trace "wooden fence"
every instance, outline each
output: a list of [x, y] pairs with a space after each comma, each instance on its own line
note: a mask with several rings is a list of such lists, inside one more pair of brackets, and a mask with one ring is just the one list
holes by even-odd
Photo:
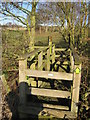
[[[25, 117], [25, 114], [39, 114], [41, 110], [40, 108], [39, 108], [41, 104], [39, 103], [34, 105], [34, 107], [31, 106], [33, 106], [33, 102], [28, 108], [27, 101], [27, 96], [28, 94], [31, 95], [41, 96], [57, 98], [62, 98], [69, 99], [71, 100], [71, 104], [69, 107], [69, 108], [65, 106], [54, 105], [46, 104], [42, 104], [43, 108], [52, 116], [50, 117], [65, 118], [75, 118], [77, 117], [78, 109], [77, 103], [79, 102], [79, 91], [80, 87], [81, 71], [81, 63], [77, 54], [74, 48], [75, 47], [72, 47], [69, 49], [68, 50], [64, 49], [56, 49], [54, 43], [53, 45], [51, 39], [49, 42], [49, 46], [42, 47], [40, 46], [35, 46], [34, 49], [36, 49], [28, 54], [21, 56], [19, 60], [19, 87], [20, 101], [19, 112], [20, 117]], [[48, 79], [53, 80], [61, 81], [59, 80], [65, 81], [72, 82], [71, 91], [67, 91], [51, 89], [42, 88], [41, 86], [43, 86], [43, 79], [38, 80], [40, 79], [38, 78], [45, 78], [48, 82]], [[70, 71], [69, 73], [65, 72], [58, 72], [54, 71], [54, 69], [56, 62], [58, 62], [60, 62], [60, 57], [59, 55], [55, 56], [57, 51], [67, 51], [69, 52], [70, 60]], [[56, 61], [56, 57], [59, 59]], [[37, 107], [38, 109], [35, 108]], [[62, 108], [62, 112], [61, 110]], [[47, 109], [48, 108], [50, 109]]]

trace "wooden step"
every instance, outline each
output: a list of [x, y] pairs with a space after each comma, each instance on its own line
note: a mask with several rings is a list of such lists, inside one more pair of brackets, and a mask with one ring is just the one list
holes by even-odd
[[71, 118], [75, 119], [76, 117], [76, 115], [70, 111], [64, 111], [52, 109], [44, 108], [44, 109], [39, 107], [27, 106], [20, 106], [18, 107], [19, 113], [20, 115], [20, 113], [29, 115], [38, 116], [38, 117], [42, 116], [42, 118], [49, 115], [50, 116], [57, 118], [64, 118], [73, 119]]
[[46, 89], [36, 88], [30, 87], [30, 92], [29, 90], [27, 94], [37, 95], [38, 97], [38, 95], [41, 96], [51, 97], [58, 98], [64, 98], [71, 99], [71, 93], [67, 91], [57, 90], [50, 89]]
[[67, 106], [56, 105], [55, 103], [55, 105], [51, 104], [42, 103], [38, 102], [40, 103], [33, 102], [29, 102], [28, 101], [27, 106], [31, 106], [35, 107], [39, 108], [37, 107], [46, 108], [54, 109], [61, 110], [69, 110], [69, 107]]
[[47, 71], [33, 70], [28, 69], [26, 70], [25, 71], [26, 75], [28, 76], [35, 77], [46, 78], [55, 79], [60, 80], [58, 79], [63, 80], [67, 80], [65, 81], [69, 80], [67, 81], [72, 81], [73, 77], [73, 74], [72, 73], [58, 72]]

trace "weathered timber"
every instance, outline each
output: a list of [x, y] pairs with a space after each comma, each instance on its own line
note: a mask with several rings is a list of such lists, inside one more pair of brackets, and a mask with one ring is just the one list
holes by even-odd
[[48, 36], [48, 38], [50, 49], [49, 47], [50, 51], [50, 56], [52, 52], [52, 37], [50, 36]]
[[50, 49], [47, 49], [47, 71], [51, 70], [50, 69]]
[[[43, 69], [43, 51], [38, 54], [38, 70], [42, 70]], [[38, 87], [40, 87], [42, 83], [42, 81], [40, 81], [38, 82], [38, 80], [37, 80], [37, 83], [38, 83]], [[38, 79], [38, 78], [37, 79]]]
[[26, 92], [28, 88], [27, 80], [26, 79], [26, 75], [24, 71], [26, 68], [27, 70], [27, 59], [23, 60], [19, 60], [19, 92], [20, 104], [26, 104], [27, 99], [26, 94]]
[[55, 61], [55, 45], [53, 45], [52, 50], [52, 65]]
[[55, 48], [55, 51], [65, 51], [67, 49], [65, 48]]
[[[28, 79], [29, 85], [37, 87], [36, 86], [36, 81], [34, 81], [34, 78], [30, 78]], [[37, 63], [32, 63], [30, 67], [30, 70], [35, 70], [35, 64]]]
[[[80, 88], [81, 74], [81, 64], [79, 65], [75, 65], [74, 68], [74, 78], [73, 83], [72, 94], [72, 98], [71, 111], [77, 114], [78, 110], [78, 108], [77, 104], [79, 101], [79, 92]], [[77, 74], [75, 70], [78, 68], [80, 69], [80, 72], [78, 73]]]
[[45, 71], [33, 70], [28, 69], [26, 70], [25, 71], [26, 75], [29, 76], [34, 77], [47, 78], [54, 79], [67, 80], [72, 81], [73, 75], [72, 73], [58, 72]]
[[[39, 115], [38, 116], [39, 119], [40, 117], [42, 112], [44, 111], [46, 114], [47, 116], [47, 113], [53, 116], [54, 117], [58, 118], [62, 118], [67, 119], [65, 118], [71, 119], [75, 119], [76, 118], [75, 114], [69, 111], [65, 111], [50, 109], [44, 108], [44, 109], [37, 107], [39, 108], [35, 107], [24, 106], [20, 106], [19, 109], [20, 112], [24, 114], [25, 113], [30, 115], [31, 114], [35, 116]], [[44, 117], [43, 115], [42, 118]]]
[[36, 95], [43, 96], [52, 97], [56, 98], [54, 97], [59, 98], [65, 98], [70, 99], [71, 97], [71, 93], [67, 91], [54, 90], [50, 89], [43, 89], [30, 87], [30, 92], [28, 94]]
[[71, 68], [71, 72], [73, 72], [74, 66], [74, 60], [71, 49], [70, 52], [70, 58]]
[[29, 106], [37, 107], [38, 109], [38, 107], [47, 108], [55, 109], [60, 110], [69, 110], [69, 107], [67, 106], [55, 105], [42, 103], [34, 103], [36, 102], [32, 103], [34, 102], [30, 102], [26, 104]]

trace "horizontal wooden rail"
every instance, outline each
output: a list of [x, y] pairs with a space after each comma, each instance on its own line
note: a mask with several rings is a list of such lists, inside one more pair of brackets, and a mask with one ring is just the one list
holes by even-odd
[[67, 50], [67, 48], [55, 48], [55, 51], [70, 51], [70, 49]]
[[25, 69], [25, 73], [27, 76], [36, 77], [45, 78], [56, 79], [65, 80], [72, 81], [73, 77], [73, 74], [70, 73], [58, 72], [45, 71], [33, 70], [27, 69], [26, 71]]
[[[55, 119], [55, 117], [61, 119], [59, 118], [63, 118], [67, 119], [65, 118], [70, 119], [74, 119], [72, 120], [76, 119], [76, 118], [75, 114], [70, 111], [64, 111], [52, 109], [44, 108], [43, 110], [42, 107], [38, 107], [28, 106], [23, 105], [25, 106], [22, 106], [18, 107], [19, 112], [23, 114], [26, 114], [24, 113], [29, 114], [31, 114], [35, 116], [33, 117], [37, 116], [35, 117], [39, 116], [37, 117], [40, 118], [43, 120], [44, 118], [47, 119], [45, 118], [49, 117], [49, 120], [50, 118]], [[44, 114], [41, 118], [41, 114], [44, 110], [46, 114], [45, 116]], [[50, 115], [48, 116], [47, 117], [47, 113]]]
[[34, 48], [38, 48], [42, 49], [43, 48], [47, 48], [49, 46], [34, 46]]
[[67, 49], [65, 48], [55, 48], [55, 51], [65, 51]]
[[68, 106], [56, 105], [43, 103], [39, 103], [33, 102], [35, 103], [32, 102], [27, 103], [28, 106], [33, 106], [34, 108], [34, 106], [38, 108], [39, 107], [48, 108], [60, 110], [69, 110], [69, 107]]
[[60, 98], [65, 98], [70, 99], [71, 97], [71, 93], [67, 91], [55, 90], [51, 89], [47, 89], [33, 88], [31, 87], [29, 92], [27, 93], [29, 94], [36, 95], [49, 97]]

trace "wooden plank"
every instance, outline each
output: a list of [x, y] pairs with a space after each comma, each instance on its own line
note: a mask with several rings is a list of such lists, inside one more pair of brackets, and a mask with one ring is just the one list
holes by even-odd
[[47, 52], [47, 71], [51, 70], [50, 69], [50, 49], [48, 49]]
[[67, 50], [67, 48], [55, 48], [55, 51], [70, 51], [70, 49]]
[[[36, 81], [34, 81], [34, 78], [29, 78], [28, 80], [28, 84], [32, 86], [35, 86], [36, 88]], [[31, 70], [35, 70], [35, 67], [36, 63], [32, 63], [30, 67]]]
[[[43, 51], [39, 53], [38, 58], [38, 70], [42, 70], [43, 68]], [[37, 87], [40, 87], [42, 83], [42, 81], [38, 81], [38, 77], [37, 80]]]
[[41, 65], [42, 67], [43, 59], [43, 52], [40, 52], [38, 56], [38, 69], [41, 70], [42, 70]]
[[74, 60], [71, 49], [70, 52], [70, 58], [71, 68], [71, 72], [73, 72], [74, 66]]
[[33, 70], [28, 69], [26, 70], [25, 71], [26, 75], [29, 76], [34, 77], [47, 78], [54, 79], [67, 80], [72, 81], [73, 77], [73, 74], [72, 73], [58, 72], [45, 71]]
[[19, 96], [20, 100], [19, 98], [20, 104], [25, 104], [27, 100], [26, 93], [26, 92], [28, 88], [27, 80], [26, 79], [26, 75], [24, 70], [27, 69], [27, 59], [23, 60], [19, 60]]
[[71, 111], [77, 114], [78, 110], [78, 106], [76, 105], [79, 101], [79, 92], [80, 88], [81, 74], [81, 64], [79, 65], [75, 65], [74, 70], [76, 70], [78, 67], [80, 70], [79, 74], [78, 72], [77, 74], [76, 71], [74, 71], [74, 78], [73, 83], [72, 94], [72, 98]]
[[67, 91], [63, 91], [50, 89], [46, 89], [34, 88], [31, 87], [30, 90], [31, 91], [27, 94], [37, 95], [49, 97], [61, 98], [65, 98], [70, 99], [71, 97], [71, 93]]
[[67, 49], [65, 48], [55, 48], [55, 51], [65, 51]]
[[27, 59], [23, 60], [19, 60], [19, 83], [22, 82], [26, 82], [26, 76], [24, 71], [25, 71], [26, 68], [27, 70]]
[[69, 110], [69, 107], [67, 106], [55, 105], [42, 103], [34, 103], [36, 102], [32, 103], [34, 102], [30, 102], [26, 104], [31, 107], [31, 106], [34, 107], [40, 107], [53, 109], [62, 110]]
[[40, 118], [43, 112], [47, 115], [43, 115], [42, 118], [46, 116], [48, 116], [48, 113], [51, 117], [51, 114], [53, 119], [56, 118], [60, 118], [67, 119], [65, 118], [70, 119], [75, 119], [76, 118], [75, 114], [69, 111], [64, 111], [52, 109], [43, 108], [45, 109], [38, 107], [39, 108], [35, 107], [24, 106], [20, 106], [18, 107], [19, 109], [18, 108], [19, 112], [24, 114], [25, 113], [29, 115], [32, 114], [30, 115], [38, 116]]
[[55, 44], [52, 48], [52, 65], [55, 61]]

